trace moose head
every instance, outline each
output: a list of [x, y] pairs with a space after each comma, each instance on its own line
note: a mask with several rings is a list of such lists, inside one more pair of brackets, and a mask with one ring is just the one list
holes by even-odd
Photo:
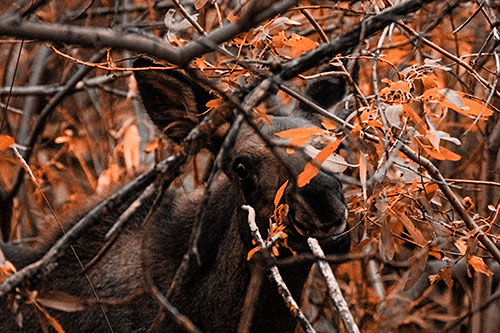
[[[290, 155], [286, 150], [284, 141], [274, 134], [289, 129], [313, 127], [314, 123], [304, 117], [305, 113], [301, 111], [291, 116], [269, 116], [269, 122], [262, 121], [259, 128], [244, 124], [226, 153], [222, 165], [224, 181], [232, 186], [232, 196], [228, 199], [239, 205], [246, 204], [255, 208], [257, 215], [257, 222], [262, 231], [266, 231], [275, 207], [273, 203], [277, 190], [289, 179], [282, 201], [290, 205], [286, 220], [288, 229], [295, 240], [306, 237], [316, 237], [323, 239], [337, 235], [345, 230], [347, 209], [344, 199], [341, 183], [335, 176], [321, 172], [302, 188], [298, 188], [293, 180], [304, 168], [310, 157], [299, 149]], [[202, 119], [206, 112], [206, 103], [215, 97], [198, 84], [178, 70], [152, 70], [150, 71], [136, 71], [135, 75], [142, 100], [150, 117], [160, 130], [176, 142], [180, 142]], [[208, 140], [207, 147], [215, 152], [230, 127], [226, 124], [216, 131], [214, 137]], [[153, 67], [153, 63], [145, 59], [140, 59], [135, 62], [135, 67]], [[322, 80], [315, 83], [324, 91], [327, 82]], [[248, 229], [248, 224], [243, 221], [242, 232]], [[314, 85], [309, 85], [308, 91], [314, 91]], [[332, 85], [331, 90], [338, 90], [338, 86]], [[333, 101], [322, 102], [331, 104]]]

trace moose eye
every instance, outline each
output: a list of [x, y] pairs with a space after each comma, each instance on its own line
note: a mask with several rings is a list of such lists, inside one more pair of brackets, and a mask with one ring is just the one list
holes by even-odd
[[244, 180], [248, 178], [250, 174], [251, 167], [253, 164], [251, 163], [251, 159], [247, 156], [241, 156], [237, 158], [236, 159], [233, 164], [233, 171], [240, 180]]
[[235, 172], [238, 177], [243, 180], [243, 179], [247, 178], [248, 174], [248, 168], [242, 162], [238, 162], [240, 163], [235, 164]]

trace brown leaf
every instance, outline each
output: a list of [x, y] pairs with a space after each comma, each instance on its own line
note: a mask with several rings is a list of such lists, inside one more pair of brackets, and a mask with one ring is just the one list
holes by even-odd
[[409, 261], [409, 265], [410, 269], [409, 270], [407, 279], [404, 288], [405, 291], [411, 288], [418, 280], [424, 272], [426, 267], [428, 256], [428, 248], [427, 246], [417, 250], [410, 256]]
[[66, 312], [73, 312], [85, 310], [85, 306], [82, 301], [80, 297], [74, 296], [61, 291], [51, 290], [38, 297], [37, 300], [40, 304], [46, 307]]
[[459, 239], [455, 241], [454, 244], [459, 251], [461, 255], [465, 255], [467, 250], [467, 245], [466, 241], [462, 239]]
[[428, 242], [419, 229], [415, 226], [411, 220], [407, 215], [403, 213], [399, 213], [399, 214], [394, 213], [394, 217], [395, 215], [399, 219], [406, 229], [414, 242], [422, 246], [423, 246], [428, 243]]
[[474, 100], [473, 96], [446, 88], [438, 91], [446, 98], [442, 102], [445, 106], [450, 108], [460, 113], [473, 118], [479, 117], [479, 119], [486, 119], [494, 113], [494, 110], [482, 101]]
[[468, 258], [468, 264], [472, 266], [476, 272], [479, 272], [484, 274], [488, 276], [492, 276], [493, 272], [490, 270], [481, 257], [475, 256], [473, 255]]
[[394, 258], [395, 252], [395, 247], [393, 237], [389, 224], [388, 218], [386, 218], [386, 220], [382, 222], [380, 238], [379, 245], [379, 251], [382, 257], [391, 260]]

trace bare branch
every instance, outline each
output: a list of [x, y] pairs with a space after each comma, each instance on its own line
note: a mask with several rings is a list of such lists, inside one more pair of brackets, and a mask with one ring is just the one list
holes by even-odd
[[298, 2], [294, 0], [284, 0], [272, 4], [269, 8], [257, 13], [249, 12], [237, 20], [226, 25], [194, 41], [179, 49], [152, 39], [134, 34], [129, 34], [102, 28], [91, 28], [60, 24], [45, 24], [28, 22], [15, 15], [5, 15], [0, 18], [0, 35], [34, 39], [46, 41], [94, 47], [111, 47], [117, 49], [124, 49], [150, 55], [182, 67], [189, 63], [194, 58], [214, 49], [221, 43], [255, 26], [261, 22], [285, 11]]
[[[358, 333], [359, 329], [356, 324], [347, 304], [343, 296], [339, 286], [332, 271], [330, 266], [323, 259], [318, 262], [322, 273], [325, 278], [328, 287], [328, 291], [332, 300], [333, 300], [334, 304], [337, 309], [347, 331], [351, 333]], [[321, 258], [325, 257], [324, 253], [319, 244], [317, 240], [313, 238], [308, 238], [308, 243], [314, 255], [315, 255]]]

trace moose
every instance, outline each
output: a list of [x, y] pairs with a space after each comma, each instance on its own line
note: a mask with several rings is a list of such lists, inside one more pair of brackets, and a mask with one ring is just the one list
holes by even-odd
[[[154, 284], [165, 295], [188, 248], [191, 231], [199, 210], [203, 209], [198, 247], [199, 260], [169, 300], [176, 308], [204, 332], [233, 332], [237, 330], [251, 273], [251, 263], [247, 259], [248, 252], [255, 247], [248, 224], [248, 214], [241, 206], [250, 204], [255, 210], [257, 224], [265, 237], [274, 208], [273, 200], [278, 189], [289, 178], [290, 170], [297, 175], [311, 158], [299, 150], [290, 155], [282, 143], [271, 149], [250, 125], [244, 123], [227, 152], [221, 170], [217, 173], [203, 207], [204, 188], [189, 192], [175, 187], [167, 188], [145, 226], [143, 221], [154, 201], [156, 192], [135, 212], [117, 239], [104, 255], [86, 271], [100, 299], [120, 299], [135, 295], [129, 302], [118, 302], [104, 305], [104, 312], [94, 303], [83, 310], [63, 311], [47, 308], [48, 312], [69, 332], [101, 332], [109, 330], [107, 320], [116, 332], [146, 331], [150, 327], [158, 313], [158, 306], [147, 289], [143, 294], [137, 292], [145, 289], [144, 272], [146, 267]], [[321, 172], [306, 186], [299, 188], [290, 181], [281, 199], [290, 206], [285, 222], [289, 246], [296, 252], [307, 252], [307, 237], [317, 237], [327, 253], [345, 253], [349, 247], [349, 237], [346, 231], [346, 206], [341, 183], [333, 174]], [[180, 69], [160, 70], [135, 71], [139, 93], [146, 110], [155, 125], [175, 142], [181, 142], [201, 120], [207, 102], [214, 98], [209, 92]], [[58, 266], [53, 272], [34, 281], [30, 288], [38, 291], [41, 298], [54, 291], [88, 300], [94, 298], [92, 290], [73, 254], [69, 250], [58, 260]], [[251, 328], [254, 332], [293, 332], [296, 323], [271, 280], [264, 279]], [[84, 266], [93, 258], [105, 242], [105, 235], [126, 207], [103, 216], [100, 222], [72, 244]], [[2, 243], [2, 252], [19, 269], [41, 257], [60, 236], [60, 232], [54, 232], [32, 247]], [[23, 315], [22, 328], [16, 323], [15, 315], [7, 309], [6, 300], [0, 300], [0, 330], [7, 332], [42, 330], [33, 305], [22, 301], [18, 310]], [[312, 127], [318, 120], [305, 110], [299, 110], [292, 116], [269, 116], [271, 124], [266, 123], [260, 129], [263, 135], [273, 140], [278, 140], [274, 133], [293, 128]], [[309, 263], [282, 268], [281, 273], [293, 296], [298, 300], [310, 269]], [[222, 127], [206, 145], [215, 154], [226, 132]], [[163, 332], [173, 332], [181, 330], [173, 320], [164, 319], [157, 328]], [[155, 65], [151, 60], [140, 58], [134, 62], [134, 67], [149, 67]], [[332, 83], [331, 91], [338, 91], [339, 87]], [[284, 248], [283, 255], [292, 255]], [[329, 86], [321, 81], [322, 89]]]

